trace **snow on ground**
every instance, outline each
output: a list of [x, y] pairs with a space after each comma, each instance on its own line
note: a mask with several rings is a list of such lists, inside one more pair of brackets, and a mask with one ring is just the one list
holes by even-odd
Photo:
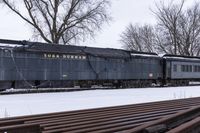
[[29, 115], [34, 114], [54, 112], [65, 111], [85, 109], [91, 108], [106, 107], [120, 105], [124, 105], [131, 104], [148, 102], [165, 100], [185, 98], [195, 97], [200, 96], [200, 86], [192, 86], [188, 87], [176, 87], [154, 88], [125, 89], [111, 90], [93, 90], [87, 91], [71, 92], [49, 93], [31, 94], [9, 95], [0, 95], [0, 118], [14, 116]]

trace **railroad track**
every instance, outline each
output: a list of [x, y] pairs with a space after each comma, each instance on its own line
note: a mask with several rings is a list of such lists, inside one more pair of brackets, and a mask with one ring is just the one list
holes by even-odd
[[200, 97], [197, 98], [193, 98], [176, 100], [149, 103], [129, 105], [112, 107], [93, 109], [53, 113], [37, 115], [33, 115], [29, 116], [8, 118], [0, 119], [0, 133], [81, 133], [110, 133], [114, 132], [121, 133], [165, 133], [163, 132], [172, 133], [200, 133]]

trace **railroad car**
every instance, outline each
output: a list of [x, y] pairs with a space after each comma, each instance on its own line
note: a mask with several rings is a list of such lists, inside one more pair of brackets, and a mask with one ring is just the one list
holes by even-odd
[[49, 44], [44, 43], [23, 41], [5, 40], [1, 39], [0, 42], [0, 85], [1, 89], [12, 88], [19, 88], [42, 87], [70, 87], [74, 86], [87, 87], [91, 87], [92, 85], [96, 85], [122, 87], [139, 87], [148, 86], [154, 83], [161, 82], [163, 75], [163, 71], [162, 67], [163, 65], [161, 57], [154, 53], [146, 53], [134, 51], [129, 51], [118, 49], [103, 48], [99, 48], [80, 46]]
[[200, 58], [198, 57], [185, 56], [173, 55], [164, 55], [163, 58], [163, 81], [165, 82], [164, 84], [172, 85], [177, 86], [184, 85], [188, 85], [190, 81], [200, 81]]

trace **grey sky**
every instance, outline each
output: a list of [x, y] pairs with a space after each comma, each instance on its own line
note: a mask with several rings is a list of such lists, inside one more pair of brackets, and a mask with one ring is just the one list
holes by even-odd
[[[88, 41], [78, 44], [81, 45], [99, 47], [121, 48], [122, 47], [120, 43], [119, 42], [120, 37], [119, 36], [125, 29], [126, 26], [131, 23], [136, 24], [134, 23], [141, 24], [153, 24], [155, 23], [155, 19], [151, 11], [150, 12], [150, 8], [154, 8], [154, 3], [159, 1], [161, 0], [112, 0], [112, 4], [111, 13], [113, 20], [109, 25], [105, 25], [102, 30], [102, 31], [98, 33], [95, 40]], [[0, 38], [7, 39], [25, 40], [29, 40], [31, 37], [31, 29], [28, 24], [27, 24], [23, 21], [17, 16], [12, 13], [12, 12], [1, 6], [0, 17], [1, 18], [0, 25]], [[187, 0], [185, 6], [189, 6], [193, 4], [196, 0]], [[170, 0], [162, 0], [166, 2]], [[181, 1], [179, 0], [175, 0], [176, 2]]]

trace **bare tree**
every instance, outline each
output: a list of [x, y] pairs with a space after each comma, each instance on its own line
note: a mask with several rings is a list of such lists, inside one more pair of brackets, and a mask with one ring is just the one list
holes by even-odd
[[8, 7], [12, 11], [33, 27], [34, 31], [34, 38], [41, 38], [45, 41], [49, 43], [58, 43], [71, 44], [80, 40], [84, 39], [88, 36], [94, 37], [96, 31], [100, 30], [103, 24], [111, 19], [108, 11], [110, 4], [109, 0], [16, 0], [18, 1], [12, 0], [2, 0], [2, 3]]
[[132, 25], [131, 23], [121, 35], [121, 41], [125, 49], [141, 51], [150, 52], [164, 53], [173, 54], [193, 56], [200, 56], [200, 3], [194, 3], [194, 5], [188, 8], [183, 8], [185, 0], [183, 0], [178, 4], [174, 4], [173, 0], [167, 5], [161, 2], [156, 4], [156, 10], [153, 11], [157, 19], [157, 23], [155, 26], [143, 25], [145, 26]]
[[200, 35], [200, 7], [198, 3], [196, 3], [191, 7], [185, 10], [183, 10], [184, 0], [179, 4], [173, 4], [173, 2], [172, 2], [168, 5], [167, 6], [162, 3], [160, 5], [156, 4], [157, 10], [153, 13], [156, 15], [158, 22], [156, 26], [156, 43], [158, 52], [174, 54], [187, 55], [195, 56], [193, 55], [199, 55], [200, 47], [199, 43]]
[[[180, 45], [179, 42], [179, 40], [177, 38], [179, 37], [178, 32], [178, 21], [182, 14], [182, 11], [184, 3], [185, 0], [181, 0], [183, 1], [179, 4], [174, 4], [172, 0], [169, 5], [165, 5], [164, 3], [157, 3], [156, 6], [156, 10], [154, 11], [153, 12], [158, 20], [157, 29], [163, 33], [161, 33], [165, 38], [165, 40], [171, 41], [164, 44], [166, 45], [167, 44], [171, 44], [171, 45], [168, 52], [170, 52], [172, 54], [178, 54], [178, 50]], [[161, 40], [160, 38], [159, 40]], [[165, 48], [164, 46], [163, 48]]]
[[179, 23], [179, 41], [181, 45], [180, 50], [180, 54], [184, 55], [199, 56], [200, 52], [200, 5], [197, 3], [195, 3], [192, 7], [185, 11], [181, 17], [180, 16]]
[[135, 25], [130, 24], [126, 29], [120, 36], [121, 37], [120, 41], [123, 45], [124, 48], [128, 50], [133, 50], [145, 52], [153, 52], [154, 50], [154, 31], [152, 26], [148, 25], [141, 26]]
[[155, 33], [155, 42], [156, 52], [160, 54], [171, 54], [175, 51], [174, 50], [171, 43], [170, 38], [166, 32], [162, 31], [162, 28], [161, 30], [159, 26], [158, 30], [156, 26], [155, 30], [156, 28]]

